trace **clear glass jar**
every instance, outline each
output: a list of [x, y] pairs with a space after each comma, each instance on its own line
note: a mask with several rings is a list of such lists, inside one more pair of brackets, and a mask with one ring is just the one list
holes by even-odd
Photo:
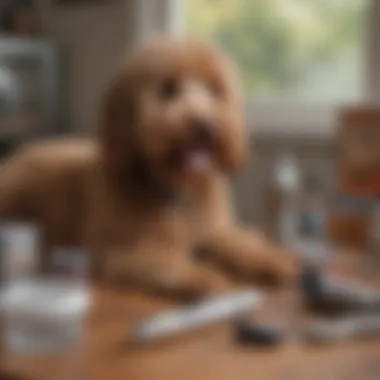
[[11, 222], [7, 223], [4, 222], [0, 224], [0, 280], [2, 285], [25, 278], [32, 276], [35, 274], [38, 268], [38, 264], [40, 249], [40, 238], [38, 228], [32, 224]]

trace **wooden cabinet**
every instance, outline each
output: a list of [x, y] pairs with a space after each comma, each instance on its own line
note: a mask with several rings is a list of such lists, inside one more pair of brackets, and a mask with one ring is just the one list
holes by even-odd
[[339, 164], [339, 174], [340, 190], [345, 194], [350, 196], [369, 197], [380, 198], [380, 107], [368, 107], [350, 108], [343, 111], [340, 121]]

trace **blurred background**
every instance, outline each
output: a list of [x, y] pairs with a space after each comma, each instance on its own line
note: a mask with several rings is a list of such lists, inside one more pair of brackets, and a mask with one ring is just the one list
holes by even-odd
[[352, 105], [375, 103], [380, 97], [380, 1], [374, 0], [103, 0], [0, 0], [0, 154], [25, 141], [49, 135], [66, 134], [91, 134], [95, 131], [99, 98], [121, 59], [136, 42], [156, 32], [191, 33], [213, 40], [223, 46], [236, 61], [240, 70], [246, 102], [246, 117], [249, 134], [253, 140], [251, 162], [235, 184], [239, 213], [245, 222], [262, 224], [267, 218], [267, 199], [274, 168], [282, 154], [294, 154], [301, 173], [306, 173], [323, 199], [330, 200], [336, 192], [339, 132], [339, 117], [341, 110]]

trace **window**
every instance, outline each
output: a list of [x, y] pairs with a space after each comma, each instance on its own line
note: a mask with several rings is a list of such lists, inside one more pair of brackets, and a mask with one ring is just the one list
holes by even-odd
[[262, 99], [275, 99], [290, 98], [309, 101], [352, 101], [363, 97], [363, 76], [364, 58], [363, 49], [366, 0], [186, 0], [185, 21], [188, 29], [194, 34], [213, 39], [225, 48], [234, 58], [240, 69], [246, 91]]
[[[348, 103], [371, 99], [380, 98], [380, 28], [377, 23], [380, 16], [380, 0], [154, 0], [135, 0], [156, 8], [150, 14], [157, 26], [156, 30], [176, 32], [180, 29], [215, 41], [227, 50], [238, 64], [247, 98], [246, 114], [248, 126], [261, 133], [293, 133], [330, 137], [334, 130], [338, 108]], [[157, 24], [157, 18], [162, 20]]]

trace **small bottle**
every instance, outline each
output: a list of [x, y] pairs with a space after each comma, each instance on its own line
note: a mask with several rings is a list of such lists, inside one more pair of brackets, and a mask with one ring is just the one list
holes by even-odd
[[309, 175], [304, 181], [303, 190], [301, 197], [300, 215], [299, 222], [299, 231], [302, 238], [315, 241], [316, 240], [325, 240], [325, 213], [322, 196], [317, 179]]
[[275, 186], [278, 190], [279, 198], [279, 203], [277, 230], [277, 238], [281, 244], [289, 248], [290, 248], [294, 245], [298, 238], [298, 205], [301, 185], [300, 172], [295, 156], [289, 153], [285, 153], [279, 158], [274, 171], [274, 178]]

